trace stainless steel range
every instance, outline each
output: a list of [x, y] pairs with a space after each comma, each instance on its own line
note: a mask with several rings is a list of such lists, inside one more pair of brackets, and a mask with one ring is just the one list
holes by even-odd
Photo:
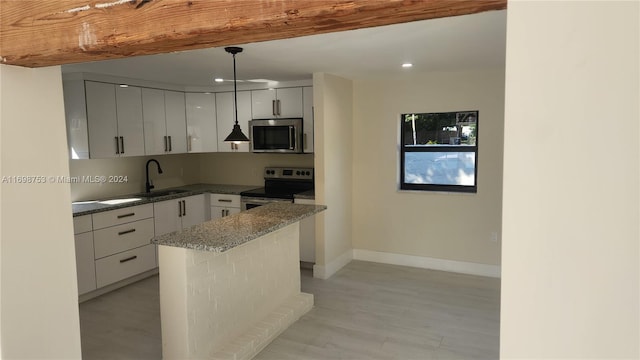
[[295, 194], [314, 189], [314, 172], [313, 168], [268, 167], [264, 171], [265, 187], [247, 191], [241, 193], [241, 206], [242, 210], [246, 210], [273, 202], [293, 202]]

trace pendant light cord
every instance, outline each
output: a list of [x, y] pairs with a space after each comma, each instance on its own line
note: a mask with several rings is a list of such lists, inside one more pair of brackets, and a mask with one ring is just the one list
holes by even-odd
[[238, 123], [238, 112], [237, 105], [238, 107], [237, 96], [237, 87], [236, 68], [236, 60], [235, 58], [236, 54], [234, 52], [233, 57], [233, 61], [234, 81], [234, 94], [235, 122], [236, 126]]

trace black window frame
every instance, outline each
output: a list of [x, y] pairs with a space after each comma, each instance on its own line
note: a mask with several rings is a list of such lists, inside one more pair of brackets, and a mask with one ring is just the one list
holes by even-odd
[[[479, 140], [479, 110], [468, 110], [466, 111], [449, 111], [422, 113], [409, 113], [401, 114], [399, 123], [400, 129], [400, 190], [444, 192], [477, 193], [478, 185], [478, 160], [479, 148], [478, 144]], [[475, 132], [476, 131], [475, 145], [440, 145], [431, 145], [422, 147], [405, 145], [405, 132], [403, 128], [403, 123], [406, 115], [419, 114], [467, 113], [468, 112], [476, 112]], [[474, 179], [474, 185], [427, 184], [418, 184], [405, 182], [405, 154], [412, 152], [472, 152], [475, 154]]]

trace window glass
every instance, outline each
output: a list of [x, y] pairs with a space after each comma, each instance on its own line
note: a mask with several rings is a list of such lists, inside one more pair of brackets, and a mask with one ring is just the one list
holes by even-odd
[[400, 188], [410, 190], [453, 191], [476, 192], [478, 111], [464, 111], [460, 112], [430, 113], [405, 114], [401, 116], [401, 160]]

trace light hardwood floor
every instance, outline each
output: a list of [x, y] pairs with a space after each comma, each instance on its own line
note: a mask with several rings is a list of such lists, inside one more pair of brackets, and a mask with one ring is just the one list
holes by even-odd
[[[305, 359], [499, 359], [499, 319], [500, 283], [498, 279], [367, 262], [353, 261], [328, 280], [314, 279], [309, 270], [302, 270], [302, 290], [315, 295], [315, 307], [283, 333], [255, 358], [260, 360]], [[158, 280], [156, 276], [81, 304], [80, 309], [83, 359], [161, 359], [161, 351], [158, 290]]]

